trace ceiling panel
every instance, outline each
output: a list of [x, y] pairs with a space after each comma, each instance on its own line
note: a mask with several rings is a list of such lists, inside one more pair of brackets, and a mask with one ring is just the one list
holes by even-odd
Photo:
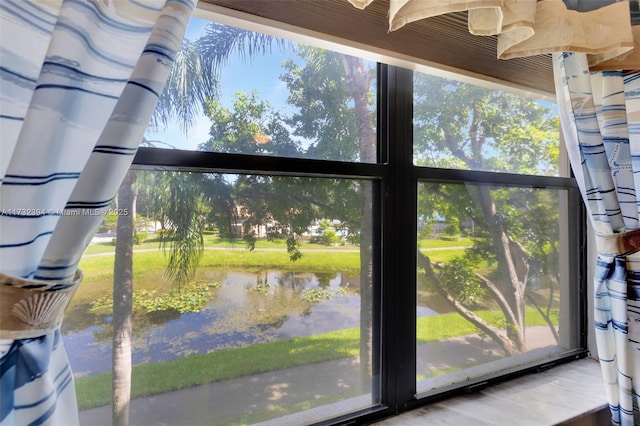
[[415, 58], [418, 63], [439, 63], [446, 69], [454, 69], [508, 82], [534, 91], [549, 94], [554, 93], [551, 59], [549, 54], [508, 60], [496, 59], [496, 38], [472, 36], [468, 31], [466, 12], [456, 13], [425, 19], [409, 24], [394, 32], [388, 32], [388, 0], [376, 0], [364, 10], [357, 9], [346, 0], [200, 0], [203, 2], [295, 26], [342, 39], [351, 40], [361, 45], [369, 46], [372, 50], [394, 52], [401, 58]]

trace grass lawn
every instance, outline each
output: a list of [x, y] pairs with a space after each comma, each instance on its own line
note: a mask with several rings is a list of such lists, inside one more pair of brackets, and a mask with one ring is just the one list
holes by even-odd
[[[132, 398], [164, 393], [223, 380], [335, 359], [358, 356], [360, 329], [353, 328], [307, 337], [302, 337], [216, 351], [207, 354], [193, 355], [172, 361], [134, 366], [132, 378]], [[210, 268], [270, 269], [320, 272], [324, 271], [359, 272], [360, 256], [358, 247], [332, 247], [316, 244], [302, 244], [303, 257], [294, 263], [290, 260], [283, 241], [257, 240], [256, 248], [265, 250], [248, 251], [242, 240], [226, 240], [207, 235], [205, 239], [205, 250], [199, 265], [199, 275], [195, 279], [202, 279]], [[85, 275], [85, 285], [80, 286], [72, 302], [79, 312], [92, 301], [111, 291], [113, 278], [114, 246], [107, 244], [93, 244], [87, 251], [79, 265]], [[134, 247], [134, 276], [136, 289], [148, 289], [171, 288], [171, 283], [163, 277], [169, 253], [159, 249], [158, 241], [148, 240], [143, 244]], [[417, 318], [417, 343], [437, 341], [479, 332], [474, 326], [455, 313]], [[111, 403], [111, 373], [106, 373], [75, 380], [80, 410]], [[434, 262], [445, 262], [462, 253], [461, 247], [473, 245], [471, 239], [462, 239], [458, 241], [422, 240], [420, 246]], [[536, 310], [532, 309], [527, 311], [527, 325], [546, 325]], [[501, 322], [502, 314], [498, 311], [485, 311], [478, 314], [496, 325]]]
[[[228, 379], [334, 359], [357, 356], [359, 349], [359, 328], [351, 328], [313, 336], [296, 338], [252, 345], [244, 347], [217, 351], [206, 354], [188, 356], [179, 360], [134, 366], [132, 374], [132, 398], [163, 393]], [[446, 314], [432, 317], [418, 317], [417, 322], [417, 343], [436, 341], [479, 332], [476, 328], [457, 314]], [[104, 373], [92, 377], [76, 379], [76, 386], [79, 408], [83, 409], [110, 404], [111, 396], [111, 373]], [[526, 320], [528, 326], [545, 324], [541, 316], [533, 309], [528, 309]], [[497, 311], [484, 311], [477, 314], [496, 324], [501, 320], [501, 313]]]
[[[240, 249], [246, 249], [246, 242], [240, 238], [235, 239], [221, 238], [209, 235], [203, 235], [204, 247]], [[305, 250], [350, 250], [359, 251], [358, 247], [352, 245], [340, 246], [330, 246], [328, 245], [303, 242], [300, 248], [303, 254]], [[278, 248], [286, 250], [286, 244], [284, 240], [278, 239], [268, 240], [264, 238], [256, 239], [255, 249], [267, 249]], [[98, 243], [89, 245], [84, 254], [109, 253], [113, 253], [116, 247], [110, 243]], [[134, 245], [134, 250], [147, 249], [161, 249], [161, 244], [158, 238], [151, 238], [146, 240], [143, 244]], [[167, 251], [170, 249], [167, 243]]]
[[452, 241], [437, 239], [420, 239], [418, 242], [418, 247], [422, 249], [448, 248], [455, 247], [468, 247], [473, 245], [473, 239], [464, 237], [457, 240]]

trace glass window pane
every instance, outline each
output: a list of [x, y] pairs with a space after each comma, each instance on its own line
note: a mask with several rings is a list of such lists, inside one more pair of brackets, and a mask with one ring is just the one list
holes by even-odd
[[[307, 424], [377, 404], [378, 367], [372, 364], [372, 268], [371, 182], [361, 180], [135, 171], [135, 233], [131, 252], [114, 245], [121, 236], [117, 216], [108, 216], [80, 263], [86, 282], [77, 292], [64, 320], [63, 333], [75, 377], [82, 424], [111, 425], [112, 369], [126, 369], [126, 364], [116, 363], [112, 357], [114, 326], [127, 311], [113, 309], [113, 286], [120, 285], [116, 293], [121, 296], [126, 279], [114, 276], [114, 258], [131, 256], [133, 263], [132, 382], [131, 424], [160, 425], [252, 424], [271, 419], [290, 425]], [[194, 276], [180, 274], [184, 266], [196, 266]], [[120, 205], [120, 211], [134, 208]]]
[[192, 17], [183, 47], [182, 61], [177, 61], [162, 95], [146, 137], [152, 145], [162, 148], [175, 148], [230, 153], [372, 163], [376, 162], [375, 130], [376, 126], [376, 64], [360, 58]]
[[414, 75], [414, 113], [413, 117], [414, 137], [414, 164], [418, 166], [556, 176], [560, 175], [559, 150], [559, 121], [555, 104], [518, 95], [504, 91], [497, 90], [417, 72]]
[[419, 186], [418, 232], [419, 236], [417, 330], [417, 387], [419, 391], [429, 391], [552, 357], [579, 347], [579, 323], [576, 318], [577, 300], [568, 279], [567, 190], [522, 188], [421, 182]]

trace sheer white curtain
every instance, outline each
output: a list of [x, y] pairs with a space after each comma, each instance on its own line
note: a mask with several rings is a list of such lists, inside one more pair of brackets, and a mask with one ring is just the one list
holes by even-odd
[[179, 48], [196, 0], [118, 0], [108, 1], [66, 0], [1, 0], [0, 5], [0, 382], [0, 425], [72, 425], [78, 422], [73, 380], [59, 331], [63, 313], [82, 277], [76, 265], [111, 203], [138, 147]]

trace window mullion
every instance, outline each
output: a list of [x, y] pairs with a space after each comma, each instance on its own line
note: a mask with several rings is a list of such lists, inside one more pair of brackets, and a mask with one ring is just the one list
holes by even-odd
[[380, 78], [387, 83], [385, 122], [380, 125], [387, 139], [388, 147], [388, 178], [385, 183], [384, 191], [383, 226], [383, 250], [384, 258], [382, 294], [383, 298], [382, 346], [383, 352], [383, 375], [382, 402], [395, 410], [404, 408], [407, 403], [415, 398], [416, 356], [416, 320], [415, 316], [416, 296], [416, 262], [415, 251], [417, 246], [416, 225], [417, 199], [416, 180], [412, 170], [412, 109], [413, 75], [410, 70], [389, 66]]

